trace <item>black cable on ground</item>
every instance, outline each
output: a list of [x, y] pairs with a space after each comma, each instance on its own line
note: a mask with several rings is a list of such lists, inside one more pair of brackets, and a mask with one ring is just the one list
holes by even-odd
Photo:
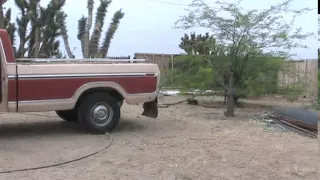
[[170, 106], [176, 105], [186, 102], [186, 101], [194, 99], [197, 95], [193, 95], [192, 97], [185, 99], [184, 100], [172, 103], [158, 104], [158, 107], [161, 108], [168, 108]]
[[12, 170], [0, 171], [0, 174], [6, 174], [16, 172], [22, 172], [36, 170], [44, 169], [48, 168], [55, 167], [67, 164], [74, 162], [90, 157], [99, 153], [105, 150], [110, 147], [113, 141], [113, 138], [111, 134], [110, 135], [110, 141], [106, 146], [99, 150], [84, 156], [82, 156], [78, 158], [67, 161], [61, 162], [62, 163], [57, 163], [49, 165], [42, 166], [30, 168], [16, 169]]

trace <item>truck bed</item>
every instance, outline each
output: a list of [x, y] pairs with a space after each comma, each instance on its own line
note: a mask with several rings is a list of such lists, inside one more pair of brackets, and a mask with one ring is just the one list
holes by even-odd
[[56, 64], [64, 64], [62, 63], [71, 64], [110, 64], [129, 63], [145, 63], [145, 59], [108, 59], [104, 58], [98, 59], [100, 58], [94, 59], [49, 59], [35, 58], [37, 59], [31, 58], [19, 58], [15, 59], [17, 64], [41, 64], [45, 63]]

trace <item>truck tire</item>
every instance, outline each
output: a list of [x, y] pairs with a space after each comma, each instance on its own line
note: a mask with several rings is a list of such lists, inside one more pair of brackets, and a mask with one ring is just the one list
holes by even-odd
[[73, 122], [78, 121], [77, 112], [77, 111], [73, 109], [71, 110], [64, 110], [56, 111], [56, 114], [61, 118], [66, 121], [71, 122]]
[[120, 108], [121, 108], [123, 104], [123, 100], [120, 100], [119, 102], [118, 100], [118, 104]]
[[120, 117], [120, 108], [117, 100], [111, 96], [107, 93], [98, 92], [89, 95], [81, 102], [78, 111], [78, 119], [81, 125], [82, 125], [90, 132], [94, 134], [103, 134], [111, 131], [115, 128], [119, 121]]

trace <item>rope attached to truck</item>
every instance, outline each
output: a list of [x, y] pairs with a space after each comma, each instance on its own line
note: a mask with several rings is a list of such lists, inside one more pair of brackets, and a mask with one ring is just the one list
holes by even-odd
[[110, 141], [108, 144], [101, 149], [92, 153], [82, 156], [81, 157], [66, 161], [58, 163], [47, 165], [41, 166], [30, 168], [17, 169], [2, 171], [0, 171], [0, 174], [5, 174], [17, 172], [22, 172], [36, 170], [44, 169], [48, 168], [55, 167], [63, 165], [72, 163], [78, 161], [82, 160], [83, 159], [88, 158], [97, 154], [109, 148], [111, 145], [113, 141], [113, 139], [112, 135], [108, 133]]
[[193, 99], [198, 95], [193, 95], [192, 97], [179, 101], [171, 103], [159, 104], [158, 105], [159, 108], [167, 108], [171, 106], [180, 104]]

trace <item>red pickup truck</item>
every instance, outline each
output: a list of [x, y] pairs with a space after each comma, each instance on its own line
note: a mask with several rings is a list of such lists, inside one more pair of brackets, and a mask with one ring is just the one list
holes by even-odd
[[87, 59], [15, 59], [11, 43], [7, 31], [0, 29], [0, 36], [0, 112], [32, 112], [55, 111], [59, 117], [67, 121], [77, 121], [87, 129], [90, 133], [104, 133], [113, 130], [117, 125], [120, 118], [120, 109], [124, 100], [129, 104], [143, 104], [144, 111], [142, 115], [153, 118], [158, 117], [157, 100], [159, 90], [160, 74], [159, 68], [156, 64], [144, 63], [140, 63], [138, 59], [133, 61], [138, 63], [131, 63], [133, 60]]

